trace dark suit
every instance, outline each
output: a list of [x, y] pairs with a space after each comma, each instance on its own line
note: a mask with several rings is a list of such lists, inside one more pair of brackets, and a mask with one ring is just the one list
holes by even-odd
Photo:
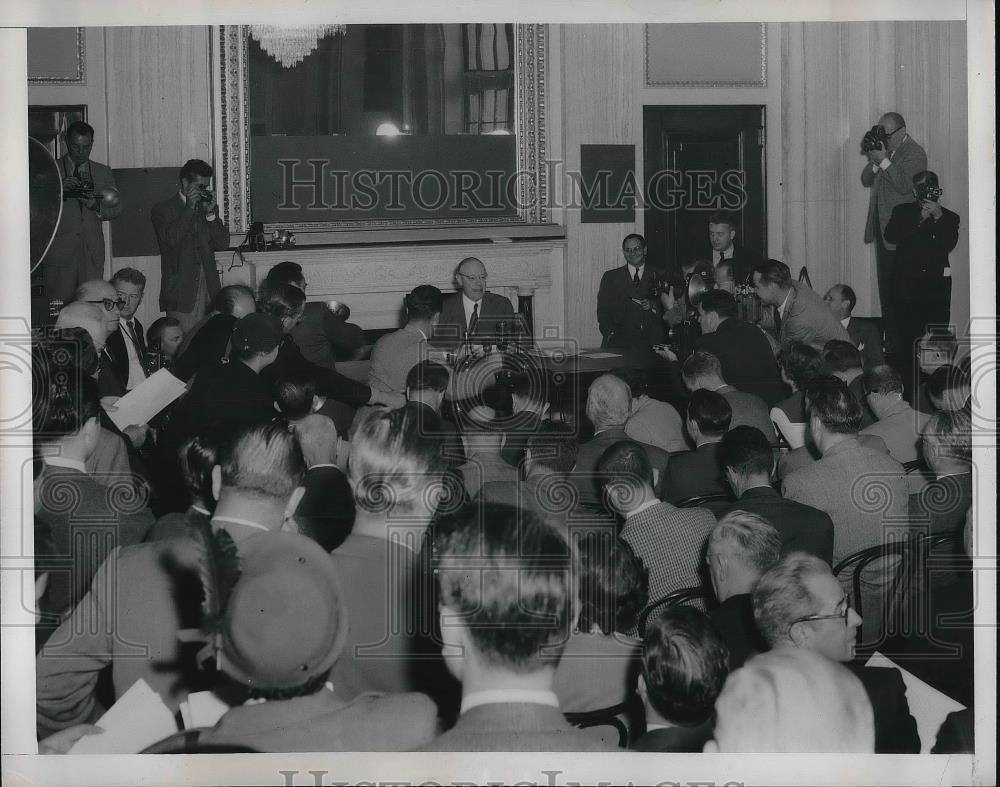
[[431, 407], [421, 402], [408, 402], [404, 407], [415, 415], [418, 434], [425, 439], [433, 439], [441, 441], [440, 451], [446, 465], [451, 469], [455, 469], [465, 462], [465, 450], [460, 434], [453, 423], [445, 419]]
[[[42, 264], [46, 300], [56, 299], [69, 301], [78, 285], [86, 281], [104, 278], [105, 249], [102, 222], [117, 217], [122, 211], [121, 205], [111, 208], [100, 205], [97, 211], [84, 207], [79, 199], [71, 198], [62, 201], [62, 212], [57, 230]], [[91, 160], [82, 165], [82, 176], [93, 182], [96, 191], [116, 185], [111, 168]], [[75, 166], [67, 153], [58, 162], [63, 178], [73, 175]]]
[[126, 393], [127, 375], [127, 366], [124, 372], [124, 377], [119, 370], [119, 366], [106, 348], [99, 355], [99, 370], [97, 380], [99, 394], [102, 398], [108, 396], [121, 397]]
[[[630, 348], [637, 346], [649, 346], [662, 342], [664, 338], [664, 328], [661, 316], [662, 307], [658, 297], [653, 294], [654, 282], [663, 278], [663, 274], [646, 264], [638, 287], [634, 283], [631, 266], [626, 265], [607, 271], [603, 274], [598, 294], [597, 315], [600, 330], [603, 337], [602, 347]], [[653, 309], [646, 311], [631, 299], [648, 299]]]
[[[725, 260], [732, 261], [734, 283], [738, 285], [748, 282], [752, 284], [752, 277], [754, 268], [763, 261], [763, 257], [757, 250], [734, 244], [732, 255], [727, 255]], [[712, 255], [713, 264], [717, 265], [718, 261], [713, 250]]]
[[626, 434], [623, 428], [616, 427], [599, 432], [589, 441], [580, 445], [576, 464], [569, 476], [580, 492], [580, 501], [589, 504], [597, 504], [601, 502], [601, 497], [597, 482], [597, 464], [605, 450], [615, 443], [621, 441], [638, 442], [644, 448], [652, 466], [659, 474], [658, 488], [662, 489], [670, 455], [660, 448], [634, 440]]
[[440, 320], [434, 332], [433, 343], [443, 347], [457, 347], [467, 338], [479, 337], [486, 341], [498, 334], [500, 321], [508, 322], [508, 331], [514, 331], [514, 310], [512, 304], [506, 297], [489, 292], [485, 292], [479, 304], [478, 322], [470, 337], [467, 323], [462, 292], [447, 295], [443, 302]]
[[170, 371], [181, 380], [187, 381], [202, 368], [216, 365], [227, 355], [233, 328], [237, 319], [230, 315], [218, 313], [208, 318], [191, 338], [185, 350], [176, 360]]
[[916, 723], [910, 711], [906, 696], [906, 687], [901, 674], [897, 669], [882, 667], [865, 667], [855, 662], [847, 665], [854, 675], [861, 680], [873, 708], [875, 729], [875, 754], [895, 754], [920, 753], [921, 745]]
[[279, 347], [277, 359], [262, 371], [262, 375], [272, 386], [285, 377], [297, 372], [304, 372], [316, 378], [316, 393], [353, 407], [359, 407], [368, 403], [372, 392], [368, 385], [354, 380], [332, 369], [314, 364], [305, 358], [291, 336], [285, 334]]
[[869, 406], [867, 400], [863, 374], [858, 374], [847, 386], [848, 390], [855, 400], [859, 404], [862, 416], [859, 431], [864, 430], [876, 423], [876, 419]]
[[316, 541], [327, 551], [335, 550], [350, 533], [355, 518], [355, 505], [351, 488], [344, 473], [337, 467], [325, 465], [308, 468], [303, 481], [304, 493], [294, 514], [300, 532]]
[[719, 442], [704, 443], [692, 451], [670, 454], [664, 482], [662, 486], [663, 493], [662, 498], [675, 504], [692, 497], [727, 493], [728, 489], [722, 479], [718, 459]]
[[916, 494], [910, 495], [909, 501], [910, 521], [915, 529], [935, 534], [942, 534], [964, 527], [967, 512], [974, 502], [973, 493], [972, 472], [947, 476], [929, 482]]
[[870, 320], [851, 316], [848, 321], [847, 329], [851, 342], [861, 351], [863, 362], [863, 367], [866, 371], [885, 363], [881, 334], [876, 324]]
[[161, 253], [161, 282], [159, 305], [161, 310], [185, 313], [196, 312], [205, 305], [195, 303], [199, 271], [203, 272], [206, 285], [206, 301], [215, 297], [221, 287], [214, 254], [229, 247], [229, 232], [217, 214], [214, 221], [206, 221], [204, 212], [197, 212], [182, 200], [178, 193], [168, 199], [154, 205], [150, 214]]
[[317, 301], [306, 302], [302, 319], [291, 329], [291, 335], [307, 360], [327, 368], [334, 368], [335, 361], [338, 356], [351, 356], [365, 344], [364, 331], [356, 325], [348, 323], [333, 314], [324, 302]]
[[742, 510], [759, 515], [768, 521], [782, 536], [782, 552], [803, 551], [816, 556], [831, 564], [833, 552], [834, 523], [828, 514], [810, 506], [782, 497], [772, 487], [756, 487], [745, 491], [738, 501], [721, 513], [719, 517], [734, 510]]
[[702, 753], [705, 744], [713, 735], [715, 720], [714, 715], [708, 720], [699, 725], [687, 726], [677, 726], [655, 729], [647, 732], [628, 747], [630, 751], [650, 752]]
[[736, 318], [726, 318], [713, 333], [704, 334], [695, 341], [695, 349], [713, 354], [720, 360], [725, 381], [739, 390], [758, 395], [770, 408], [786, 396], [786, 388], [780, 377], [776, 361], [769, 342], [761, 329]]
[[721, 603], [708, 614], [714, 627], [729, 650], [729, 657], [730, 670], [734, 670], [742, 666], [751, 656], [769, 650], [768, 646], [757, 628], [753, 614], [752, 595], [747, 593], [731, 596]]
[[[101, 356], [101, 373], [98, 378], [100, 391], [102, 396], [122, 396], [127, 389], [129, 378], [129, 360], [126, 342], [132, 342], [119, 323], [118, 329], [109, 335], [103, 352]], [[138, 356], [143, 369], [147, 368], [148, 360], [146, 342], [142, 324], [138, 319], [132, 318], [136, 334]], [[101, 378], [112, 378], [114, 387], [120, 388], [120, 392], [106, 390], [109, 381]]]
[[529, 411], [523, 411], [514, 415], [504, 423], [505, 438], [501, 454], [504, 460], [514, 467], [519, 467], [525, 456], [529, 438], [537, 432], [543, 420], [542, 416]]

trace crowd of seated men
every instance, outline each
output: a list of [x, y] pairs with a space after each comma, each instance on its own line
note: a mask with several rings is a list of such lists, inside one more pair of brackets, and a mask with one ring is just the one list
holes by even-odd
[[[301, 269], [290, 263], [274, 267], [257, 294], [241, 286], [223, 288], [192, 337], [168, 321], [150, 326], [150, 338], [189, 390], [150, 424], [117, 426], [113, 398], [101, 397], [108, 337], [120, 328], [121, 303], [112, 284], [89, 281], [33, 346], [37, 632], [37, 728], [42, 751], [67, 752], [81, 737], [102, 734], [95, 721], [141, 678], [174, 714], [193, 692], [212, 691], [228, 708], [211, 723], [186, 731], [159, 751], [687, 751], [805, 751], [918, 752], [922, 746], [899, 671], [865, 664], [864, 657], [891, 642], [902, 660], [926, 643], [884, 621], [888, 564], [869, 566], [861, 581], [865, 616], [858, 614], [852, 573], [833, 571], [859, 551], [971, 530], [972, 478], [969, 368], [955, 364], [955, 339], [931, 334], [922, 345], [920, 388], [908, 403], [899, 373], [884, 363], [867, 366], [859, 347], [839, 336], [818, 342], [804, 312], [789, 314], [779, 352], [736, 316], [731, 294], [719, 289], [699, 303], [703, 339], [679, 368], [688, 395], [682, 408], [650, 397], [645, 378], [634, 370], [603, 374], [588, 385], [584, 410], [593, 432], [548, 416], [546, 384], [522, 375], [509, 380], [510, 412], [482, 403], [448, 413], [444, 404], [455, 373], [427, 355], [446, 302], [435, 287], [419, 287], [405, 299], [406, 327], [378, 342], [368, 383], [338, 372], [334, 350], [351, 353], [359, 337], [308, 309]], [[912, 591], [954, 610], [971, 592], [971, 571], [958, 559]], [[971, 705], [971, 640], [922, 678]], [[967, 716], [947, 720], [937, 750], [967, 747]], [[305, 349], [324, 337], [333, 349], [324, 361]], [[482, 265], [464, 268], [482, 296]]]

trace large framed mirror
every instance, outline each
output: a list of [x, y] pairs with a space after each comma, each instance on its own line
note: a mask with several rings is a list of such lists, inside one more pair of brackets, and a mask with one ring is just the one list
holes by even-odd
[[338, 230], [384, 230], [426, 227], [461, 227], [488, 225], [548, 224], [545, 154], [545, 26], [509, 24], [418, 24], [410, 25], [333, 25], [306, 27], [220, 26], [213, 28], [216, 187], [232, 234], [245, 234], [252, 222], [262, 222], [267, 230], [290, 229], [305, 243]]

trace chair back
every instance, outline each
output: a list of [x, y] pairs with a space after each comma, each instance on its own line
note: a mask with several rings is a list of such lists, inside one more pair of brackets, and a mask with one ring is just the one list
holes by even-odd
[[645, 722], [644, 709], [638, 695], [632, 694], [628, 700], [617, 705], [592, 711], [568, 713], [563, 714], [567, 722], [580, 729], [603, 727], [611, 727], [618, 733], [618, 747], [626, 750], [631, 742], [638, 739], [645, 731]]
[[709, 595], [701, 586], [678, 589], [657, 600], [646, 605], [641, 612], [639, 620], [639, 639], [644, 638], [648, 621], [668, 608], [679, 605], [690, 605], [704, 612], [708, 612], [709, 602]]
[[690, 497], [680, 501], [676, 505], [681, 508], [703, 507], [711, 511], [716, 514], [730, 506], [734, 502], [729, 495], [720, 493]]

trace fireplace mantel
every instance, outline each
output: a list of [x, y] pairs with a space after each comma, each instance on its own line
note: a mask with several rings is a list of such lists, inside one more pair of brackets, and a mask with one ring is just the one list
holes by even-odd
[[518, 297], [533, 297], [534, 335], [565, 336], [565, 275], [567, 242], [563, 239], [546, 239], [532, 242], [431, 244], [358, 247], [296, 247], [279, 251], [244, 253], [245, 267], [228, 270], [232, 259], [232, 252], [220, 252], [217, 258], [227, 284], [246, 283], [255, 289], [274, 265], [285, 260], [295, 261], [303, 267], [309, 301], [341, 300], [351, 308], [351, 320], [365, 329], [395, 328], [401, 324], [403, 296], [420, 284], [433, 284], [446, 294], [455, 291], [454, 269], [462, 259], [472, 256], [481, 259], [487, 268], [489, 290], [508, 297], [516, 309]]

